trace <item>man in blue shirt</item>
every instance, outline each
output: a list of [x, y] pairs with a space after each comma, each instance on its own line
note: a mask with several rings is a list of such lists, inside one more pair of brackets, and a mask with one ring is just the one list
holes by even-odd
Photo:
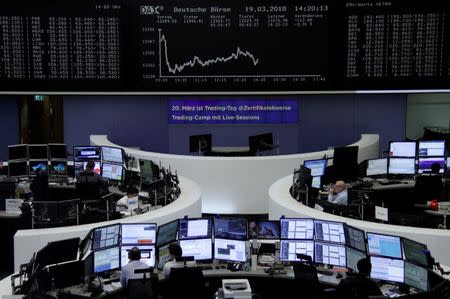
[[347, 205], [348, 198], [348, 194], [346, 186], [344, 181], [340, 180], [341, 181], [336, 181], [336, 183], [334, 187], [330, 187], [329, 191], [328, 200], [331, 203], [342, 205]]
[[143, 262], [140, 261], [141, 257], [141, 253], [139, 248], [135, 247], [133, 247], [128, 253], [128, 255], [129, 263], [122, 267], [120, 279], [121, 284], [124, 289], [127, 285], [128, 279], [141, 279], [143, 278], [143, 274], [134, 274], [135, 269], [145, 269], [149, 268], [149, 266]]

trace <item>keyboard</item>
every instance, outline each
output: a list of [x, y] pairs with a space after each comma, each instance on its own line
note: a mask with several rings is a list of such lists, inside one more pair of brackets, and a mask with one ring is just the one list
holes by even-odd
[[335, 273], [332, 270], [318, 267], [317, 269], [317, 273], [329, 276], [333, 275]]
[[202, 265], [200, 266], [201, 270], [213, 270], [213, 267], [208, 265]]
[[386, 181], [380, 181], [378, 182], [382, 185], [390, 185], [399, 184], [403, 183], [401, 181], [393, 180], [388, 180]]

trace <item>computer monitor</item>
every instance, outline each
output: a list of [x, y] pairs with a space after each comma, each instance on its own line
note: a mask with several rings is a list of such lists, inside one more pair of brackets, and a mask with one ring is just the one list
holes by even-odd
[[353, 249], [347, 246], [346, 248], [347, 268], [352, 270], [353, 272], [358, 273], [357, 263], [362, 259], [367, 257], [366, 253], [362, 252], [358, 250]]
[[389, 157], [416, 157], [416, 142], [390, 142], [389, 147]]
[[8, 148], [8, 160], [26, 160], [28, 155], [27, 144], [19, 144], [17, 145], [9, 145]]
[[317, 159], [313, 160], [305, 160], [303, 163], [303, 165], [311, 170], [311, 176], [315, 177], [316, 176], [322, 176], [324, 175], [327, 164], [327, 159]]
[[149, 245], [156, 244], [156, 237], [157, 225], [154, 223], [129, 223], [121, 225], [121, 245], [131, 245], [135, 244], [142, 245]]
[[404, 283], [409, 286], [425, 292], [429, 291], [429, 286], [428, 271], [427, 269], [414, 264], [407, 261], [405, 261], [404, 264]]
[[92, 250], [96, 250], [101, 249], [112, 246], [118, 245], [119, 241], [120, 228], [120, 224], [117, 224], [113, 225], [95, 228], [93, 232], [92, 249]]
[[388, 174], [404, 174], [406, 175], [415, 174], [415, 159], [413, 158], [389, 158], [388, 167]]
[[346, 245], [365, 253], [367, 252], [365, 236], [365, 231], [351, 226], [346, 225], [344, 229], [345, 229], [346, 237]]
[[66, 144], [49, 143], [48, 146], [49, 151], [50, 159], [67, 159], [67, 148]]
[[36, 253], [35, 262], [38, 263], [40, 268], [43, 268], [48, 265], [60, 263], [70, 261], [76, 260], [78, 255], [78, 250], [80, 242], [80, 238], [76, 237], [78, 238], [73, 238], [56, 241], [50, 242]]
[[51, 163], [50, 170], [50, 174], [53, 176], [66, 176], [67, 174], [67, 161], [62, 161], [52, 160]]
[[27, 161], [12, 161], [8, 162], [8, 176], [13, 177], [21, 177], [28, 176], [28, 168]]
[[101, 158], [101, 150], [99, 146], [74, 146], [73, 151], [73, 157], [74, 161], [79, 161], [96, 160], [100, 160]]
[[439, 173], [444, 173], [445, 167], [445, 158], [443, 157], [428, 157], [426, 158], [419, 158], [418, 161], [418, 170], [417, 172], [421, 174], [424, 173], [431, 173], [432, 169], [432, 165], [436, 163], [439, 164]]
[[158, 227], [157, 240], [157, 244], [158, 246], [162, 246], [166, 244], [171, 243], [177, 240], [178, 226], [178, 219], [173, 221], [165, 224]]
[[251, 136], [250, 135], [248, 139], [249, 141], [249, 148], [250, 152], [255, 153], [261, 151], [270, 150], [274, 148], [273, 138], [272, 133], [267, 133], [258, 135]]
[[[74, 163], [74, 171], [75, 175], [78, 175], [85, 170], [86, 166], [88, 162], [87, 161], [79, 162], [81, 161], [77, 161], [75, 162]], [[98, 174], [101, 174], [101, 164], [99, 161], [95, 161], [94, 172]]]
[[146, 264], [151, 268], [155, 268], [156, 258], [156, 253], [155, 246], [153, 245], [130, 245], [126, 246], [121, 246], [121, 253], [120, 266], [121, 268], [129, 263], [128, 254], [130, 250], [134, 247], [136, 247], [140, 249], [141, 253], [141, 257], [140, 261], [145, 263]]
[[400, 259], [395, 259], [383, 257], [379, 257], [371, 256], [370, 259], [372, 266], [370, 276], [371, 278], [391, 282], [404, 283], [404, 261]]
[[214, 237], [217, 238], [227, 239], [240, 240], [247, 240], [247, 219], [243, 218], [214, 218]]
[[321, 181], [321, 176], [315, 176], [317, 177], [312, 177], [312, 180], [311, 187], [317, 189], [321, 189], [322, 184]]
[[447, 174], [450, 174], [450, 157], [447, 157], [446, 166], [447, 164]]
[[117, 269], [120, 267], [120, 249], [118, 245], [114, 247], [100, 250], [94, 252], [93, 273], [100, 273]]
[[101, 173], [102, 177], [111, 180], [117, 181], [121, 181], [123, 178], [123, 168], [122, 164], [116, 164], [105, 162], [103, 162], [101, 166]]
[[370, 255], [376, 255], [394, 258], [402, 258], [402, 253], [400, 237], [396, 236], [385, 235], [372, 233], [367, 233], [368, 251]]
[[280, 260], [284, 262], [296, 262], [301, 260], [297, 258], [297, 254], [302, 254], [310, 256], [313, 261], [314, 259], [314, 241], [310, 240], [281, 240], [280, 245]]
[[337, 244], [329, 243], [315, 242], [315, 247], [314, 245], [315, 252], [314, 254], [316, 263], [335, 266], [346, 267], [346, 250], [345, 246]]
[[339, 222], [326, 221], [322, 220], [314, 220], [314, 232], [316, 241], [321, 241], [345, 244], [346, 238], [345, 240], [344, 224]]
[[436, 140], [432, 141], [419, 141], [418, 150], [418, 156], [420, 157], [441, 156], [441, 157], [445, 156], [445, 141], [441, 140]]
[[[169, 250], [169, 245], [177, 242], [173, 242], [161, 246], [157, 246], [157, 258], [158, 262], [157, 267], [159, 270], [163, 270], [164, 266], [167, 262], [171, 261], [171, 256]], [[212, 252], [212, 248], [211, 247], [211, 252]], [[212, 257], [212, 253], [211, 254]]]
[[233, 240], [227, 239], [215, 238], [214, 243], [214, 259], [223, 260], [233, 262], [246, 262], [246, 241], [242, 240]]
[[123, 164], [123, 150], [120, 148], [104, 146], [101, 147], [102, 157], [102, 161], [107, 162]]
[[39, 168], [42, 173], [48, 173], [48, 160], [44, 160], [32, 161], [30, 159], [29, 164], [29, 175], [32, 176], [36, 175], [38, 170]]
[[205, 238], [203, 239], [193, 239], [179, 240], [179, 244], [182, 249], [182, 256], [185, 257], [191, 256], [194, 257], [194, 260], [212, 260], [212, 238]]
[[139, 159], [139, 165], [141, 174], [149, 174], [153, 175], [153, 163], [151, 160]]
[[72, 262], [67, 262], [59, 264], [53, 265], [48, 268], [49, 276], [53, 283], [56, 289], [61, 289], [72, 286], [80, 284], [83, 282], [83, 271], [84, 261], [70, 261]]
[[28, 159], [32, 160], [33, 159], [48, 160], [48, 145], [46, 144], [29, 144], [28, 147]]
[[427, 267], [429, 266], [428, 257], [428, 250], [426, 245], [403, 237], [401, 239], [404, 253], [405, 257], [406, 260], [414, 262], [423, 266]]
[[388, 162], [387, 158], [383, 158], [381, 159], [369, 159], [367, 165], [366, 176], [372, 176], [387, 175], [388, 169]]
[[280, 221], [281, 235], [281, 239], [308, 239], [312, 240], [314, 236], [314, 223], [313, 219], [293, 218], [281, 218]]
[[280, 221], [258, 220], [260, 221], [250, 221], [249, 224], [249, 238], [252, 239], [280, 239]]
[[202, 134], [200, 135], [195, 135], [189, 136], [189, 152], [211, 152], [212, 148], [212, 134]]
[[196, 218], [190, 219], [184, 218], [179, 220], [179, 225], [178, 236], [179, 240], [191, 239], [204, 238], [211, 238], [212, 226], [212, 218]]
[[84, 258], [86, 254], [91, 249], [92, 245], [92, 241], [93, 231], [95, 229], [91, 229], [85, 237], [81, 242], [80, 247], [80, 260]]
[[359, 172], [358, 163], [358, 156], [359, 146], [347, 146], [345, 147], [340, 147], [334, 148], [333, 159], [334, 175], [336, 180], [341, 179], [348, 180], [357, 177]]

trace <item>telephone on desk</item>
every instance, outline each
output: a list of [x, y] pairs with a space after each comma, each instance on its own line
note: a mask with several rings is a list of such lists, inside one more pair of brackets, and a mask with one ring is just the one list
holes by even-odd
[[227, 267], [227, 269], [233, 272], [242, 270], [242, 264], [238, 262], [232, 262], [234, 263], [229, 263]]

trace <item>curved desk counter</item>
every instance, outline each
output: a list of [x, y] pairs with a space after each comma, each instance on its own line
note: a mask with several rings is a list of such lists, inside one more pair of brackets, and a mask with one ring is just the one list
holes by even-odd
[[316, 210], [308, 207], [298, 202], [292, 198], [289, 192], [292, 182], [292, 176], [287, 176], [276, 181], [269, 189], [269, 219], [273, 220], [277, 220], [283, 215], [287, 217], [306, 218], [313, 218], [333, 221], [344, 222], [350, 225], [361, 229], [367, 232], [374, 232], [382, 234], [401, 236], [426, 244], [434, 257], [436, 258], [436, 261], [446, 265], [450, 265], [450, 255], [448, 251], [448, 244], [450, 244], [450, 230], [443, 230], [413, 227], [409, 227], [394, 225], [369, 222], [334, 215]]
[[[114, 146], [123, 148], [127, 154], [143, 159], [152, 160], [157, 163], [161, 162], [165, 166], [171, 165], [171, 169], [176, 169], [179, 174], [191, 178], [201, 186], [203, 205], [202, 209], [203, 213], [209, 213], [232, 214], [236, 213], [245, 214], [265, 214], [269, 210], [267, 205], [268, 199], [267, 190], [274, 181], [293, 172], [294, 168], [298, 168], [304, 160], [321, 158], [325, 155], [332, 156], [334, 150], [328, 150], [316, 152], [290, 155], [246, 157], [217, 157], [195, 156], [163, 154], [132, 149], [111, 143], [105, 135], [90, 135], [90, 141], [92, 145]], [[362, 134], [360, 140], [353, 144], [359, 146], [358, 161], [379, 157], [379, 136], [375, 134]]]
[[70, 238], [79, 237], [83, 239], [92, 228], [109, 225], [116, 223], [156, 223], [160, 225], [186, 216], [191, 217], [201, 217], [201, 191], [198, 185], [192, 181], [180, 176], [180, 184], [181, 194], [175, 201], [159, 209], [153, 210], [143, 214], [110, 221], [74, 226], [28, 230], [19, 230], [14, 237], [14, 268], [17, 273], [21, 264], [28, 262], [35, 252], [46, 245], [48, 242]]

